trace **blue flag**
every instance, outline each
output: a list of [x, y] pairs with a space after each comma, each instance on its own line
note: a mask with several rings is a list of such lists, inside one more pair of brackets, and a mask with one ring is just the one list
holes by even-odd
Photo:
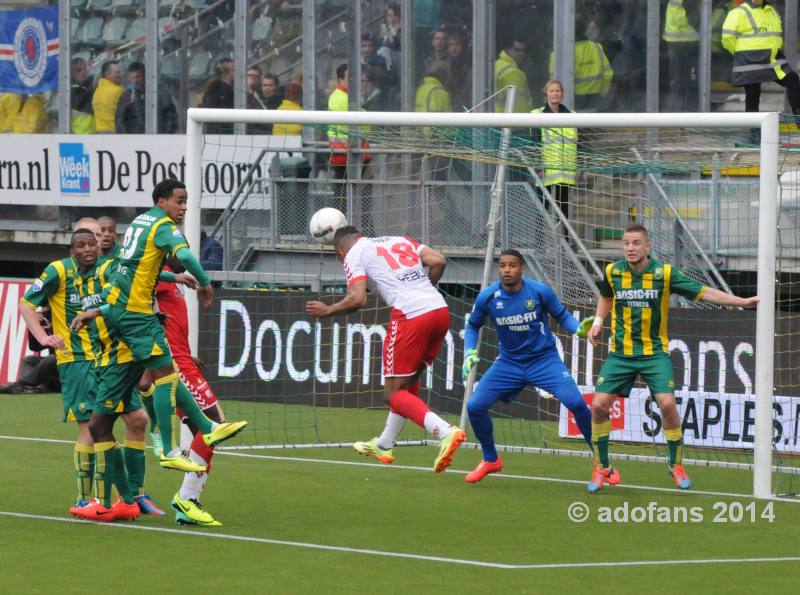
[[58, 22], [58, 6], [24, 11], [0, 11], [0, 92], [8, 92], [22, 94], [32, 94], [56, 89], [58, 84], [59, 27]]

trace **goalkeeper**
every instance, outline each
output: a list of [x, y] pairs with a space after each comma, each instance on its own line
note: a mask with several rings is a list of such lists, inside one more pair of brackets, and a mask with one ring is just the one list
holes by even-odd
[[522, 255], [515, 249], [507, 249], [502, 252], [499, 259], [499, 280], [485, 289], [478, 295], [467, 323], [465, 335], [465, 353], [462, 376], [465, 383], [471, 369], [479, 360], [476, 350], [479, 331], [487, 317], [491, 318], [497, 331], [499, 342], [499, 356], [480, 381], [467, 405], [467, 410], [473, 430], [481, 444], [483, 453], [482, 462], [464, 478], [467, 483], [476, 483], [489, 474], [501, 471], [503, 464], [495, 449], [492, 421], [488, 411], [499, 399], [510, 403], [526, 385], [531, 385], [551, 393], [572, 412], [587, 443], [591, 448], [591, 414], [575, 382], [557, 353], [555, 339], [549, 327], [547, 315], [552, 316], [567, 332], [585, 335], [587, 325], [580, 325], [545, 283], [524, 278], [524, 264]]

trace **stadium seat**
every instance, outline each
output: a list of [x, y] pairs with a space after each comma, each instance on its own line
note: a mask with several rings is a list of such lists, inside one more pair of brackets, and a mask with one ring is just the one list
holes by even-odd
[[192, 56], [189, 65], [189, 78], [196, 79], [204, 78], [209, 74], [210, 70], [211, 56], [210, 52], [202, 51]]
[[167, 79], [174, 80], [179, 80], [181, 77], [181, 60], [177, 51], [164, 58], [160, 63], [159, 75]]
[[158, 28], [161, 33], [162, 37], [166, 34], [171, 33], [174, 29], [178, 21], [174, 17], [168, 16], [164, 16], [158, 19]]
[[79, 18], [70, 18], [70, 38], [74, 40], [77, 36], [80, 26], [82, 22]]
[[196, 10], [200, 10], [204, 8], [209, 5], [209, 0], [185, 0], [185, 4], [190, 7]]
[[123, 17], [114, 17], [105, 24], [102, 35], [103, 40], [107, 43], [117, 43], [126, 39], [125, 34], [128, 27], [128, 20]]
[[181, 4], [181, 0], [162, 0], [158, 3], [159, 9], [159, 14], [166, 15], [170, 15], [174, 13], [176, 8]]
[[272, 26], [272, 18], [267, 16], [261, 16], [253, 22], [251, 33], [252, 40], [258, 42], [266, 40], [270, 33]]
[[111, 8], [111, 4], [112, 0], [90, 0], [87, 4], [86, 8], [91, 10], [105, 12], [110, 12]]
[[127, 33], [127, 40], [134, 40], [145, 35], [146, 22], [144, 17], [140, 17], [135, 20], [131, 23]]
[[77, 36], [76, 41], [79, 42], [91, 44], [97, 44], [102, 43], [102, 37], [104, 21], [102, 17], [95, 17], [90, 18], [85, 21]]
[[83, 9], [86, 7], [87, 1], [88, 0], [70, 0], [70, 7], [73, 9]]

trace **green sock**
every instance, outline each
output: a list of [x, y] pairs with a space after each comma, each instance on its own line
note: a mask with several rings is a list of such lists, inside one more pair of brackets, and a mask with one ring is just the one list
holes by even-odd
[[157, 425], [157, 420], [155, 411], [153, 395], [155, 391], [155, 386], [151, 385], [147, 391], [137, 391], [140, 397], [142, 403], [148, 415], [150, 426], [149, 431], [152, 433], [156, 431]]
[[78, 491], [77, 500], [87, 500], [91, 498], [94, 466], [94, 446], [80, 443], [76, 443], [74, 449], [74, 465]]
[[125, 439], [123, 455], [125, 467], [127, 471], [129, 485], [132, 494], [137, 495], [143, 493], [143, 489], [145, 474], [145, 443], [140, 441], [134, 441]]
[[669, 457], [669, 463], [670, 467], [682, 464], [683, 445], [682, 430], [679, 428], [669, 430], [665, 429], [664, 433], [667, 440]]
[[610, 466], [608, 450], [608, 445], [611, 428], [610, 420], [600, 424], [592, 423], [592, 445], [595, 457], [595, 464], [605, 468]]
[[199, 430], [203, 434], [210, 433], [213, 429], [213, 421], [208, 418], [199, 408], [193, 396], [186, 386], [184, 385], [182, 381], [178, 380], [176, 395], [176, 402], [177, 406]]
[[127, 476], [123, 459], [122, 451], [115, 442], [114, 447], [106, 452], [106, 474], [111, 467], [113, 475], [113, 483], [116, 487], [121, 497], [125, 503], [130, 504], [134, 503], [133, 494], [131, 491]]
[[164, 455], [168, 455], [178, 447], [179, 437], [177, 421], [175, 414], [175, 395], [176, 385], [179, 381], [178, 375], [175, 373], [156, 380], [154, 393], [152, 397], [154, 412], [162, 439]]
[[95, 451], [95, 469], [94, 473], [95, 491], [95, 495], [104, 507], [109, 508], [111, 504], [111, 500], [113, 481], [113, 466], [109, 467], [107, 464], [107, 455], [116, 444], [113, 442], [105, 442], [103, 443], [95, 443], [94, 447]]

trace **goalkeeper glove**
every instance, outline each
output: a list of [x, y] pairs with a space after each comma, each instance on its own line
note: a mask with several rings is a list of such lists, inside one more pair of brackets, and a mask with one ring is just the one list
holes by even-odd
[[473, 366], [480, 361], [479, 357], [476, 349], [468, 349], [465, 353], [462, 368], [462, 382], [466, 382], [466, 381]]
[[590, 329], [593, 325], [597, 317], [593, 316], [585, 318], [581, 321], [577, 330], [576, 335], [581, 338], [586, 338]]

